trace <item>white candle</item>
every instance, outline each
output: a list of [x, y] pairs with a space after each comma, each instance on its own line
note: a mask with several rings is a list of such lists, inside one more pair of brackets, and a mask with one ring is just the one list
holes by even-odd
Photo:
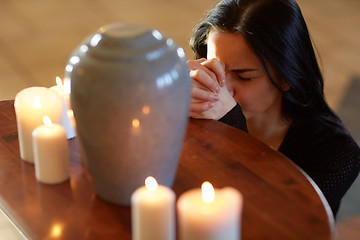
[[59, 123], [61, 121], [62, 107], [62, 101], [58, 94], [55, 93], [44, 87], [31, 87], [21, 91], [16, 95], [14, 104], [16, 115], [19, 139], [20, 155], [22, 159], [28, 162], [33, 163], [33, 154], [32, 131], [38, 126], [43, 125], [43, 120], [42, 120], [45, 115], [49, 116], [55, 123]]
[[241, 193], [236, 189], [229, 187], [215, 190], [209, 182], [204, 182], [201, 189], [192, 189], [182, 194], [179, 198], [177, 205], [179, 224], [179, 240], [225, 240], [236, 240], [240, 239], [240, 226], [242, 210], [243, 200]]
[[63, 84], [63, 83], [60, 77], [56, 77], [56, 83], [57, 85], [51, 87], [50, 90], [51, 90], [57, 93], [61, 96], [63, 105], [62, 108], [62, 115], [61, 124], [65, 129], [67, 134], [67, 138], [70, 139], [75, 137], [76, 136], [76, 132], [74, 126], [71, 121], [73, 120], [69, 118], [68, 111], [73, 111], [71, 110], [70, 97], [70, 85], [68, 84]]
[[33, 138], [34, 146], [34, 159], [36, 179], [40, 182], [48, 184], [54, 184], [63, 182], [69, 178], [69, 153], [68, 144], [64, 127], [58, 124], [52, 124], [50, 119], [45, 115], [44, 120], [45, 125], [40, 126], [35, 129], [32, 134]]
[[160, 240], [171, 240], [175, 239], [175, 195], [172, 190], [164, 186], [158, 185], [156, 181], [153, 177], [148, 177], [145, 182], [145, 186], [138, 189], [134, 192], [131, 198], [132, 229], [132, 234], [133, 240], [149, 240], [153, 239]]

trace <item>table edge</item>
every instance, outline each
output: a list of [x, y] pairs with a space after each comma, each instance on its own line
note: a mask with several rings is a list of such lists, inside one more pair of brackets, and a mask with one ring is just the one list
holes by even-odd
[[319, 197], [321, 201], [322, 202], [328, 217], [331, 233], [332, 239], [335, 239], [336, 231], [336, 223], [335, 218], [332, 211], [330, 206], [323, 193], [321, 190], [311, 177], [302, 169], [296, 165], [295, 165], [303, 175], [304, 175], [315, 190]]
[[4, 201], [0, 195], [0, 214], [2, 214], [11, 225], [24, 240], [28, 240], [32, 239], [28, 236], [30, 236], [27, 231], [27, 230], [22, 227], [18, 227], [22, 224], [20, 224], [15, 220], [16, 219], [11, 212], [8, 211], [12, 209], [9, 207], [5, 205], [7, 205]]

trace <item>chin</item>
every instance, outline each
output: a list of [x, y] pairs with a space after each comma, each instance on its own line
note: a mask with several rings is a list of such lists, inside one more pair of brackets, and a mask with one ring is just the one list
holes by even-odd
[[243, 109], [243, 113], [246, 119], [249, 119], [253, 116], [247, 112], [244, 110]]

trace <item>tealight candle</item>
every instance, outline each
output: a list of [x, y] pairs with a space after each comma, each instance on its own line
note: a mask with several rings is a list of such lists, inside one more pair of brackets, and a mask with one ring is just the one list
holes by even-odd
[[62, 101], [60, 96], [47, 88], [43, 87], [33, 87], [22, 90], [16, 96], [14, 105], [16, 114], [18, 133], [19, 139], [20, 155], [22, 159], [33, 164], [34, 160], [33, 153], [32, 132], [36, 127], [43, 124], [43, 119], [44, 115], [48, 116], [56, 123], [60, 123], [61, 119], [62, 109]]
[[68, 112], [71, 111], [70, 96], [70, 85], [68, 84], [64, 84], [61, 79], [61, 78], [57, 76], [56, 79], [56, 85], [49, 88], [51, 90], [57, 93], [61, 96], [63, 105], [62, 108], [62, 113], [61, 124], [65, 129], [67, 134], [67, 138], [70, 139], [75, 137], [76, 136], [76, 132], [74, 126], [71, 121], [73, 120], [69, 118]]
[[133, 240], [149, 240], [153, 239], [160, 240], [171, 240], [175, 239], [175, 194], [171, 189], [157, 184], [156, 180], [152, 177], [148, 177], [145, 181], [145, 186], [141, 187], [134, 192], [131, 198], [132, 231]]
[[240, 239], [240, 225], [243, 201], [241, 193], [237, 190], [231, 187], [227, 187], [220, 189], [214, 189], [209, 182], [204, 182], [201, 189], [192, 189], [182, 194], [179, 198], [177, 206], [179, 221], [179, 240], [191, 240], [195, 239], [208, 240], [236, 240]]
[[66, 137], [66, 132], [63, 126], [56, 124], [52, 124], [50, 119], [46, 115], [44, 118], [44, 125], [37, 127], [32, 133], [34, 145], [34, 158], [36, 179], [40, 182], [48, 184], [54, 184], [63, 182], [69, 178], [69, 154], [68, 143]]

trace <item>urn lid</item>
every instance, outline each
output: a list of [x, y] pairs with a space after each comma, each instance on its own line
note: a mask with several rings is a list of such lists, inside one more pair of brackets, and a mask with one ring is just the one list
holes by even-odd
[[138, 61], [152, 61], [171, 53], [177, 53], [182, 50], [172, 40], [161, 33], [159, 31], [145, 25], [130, 23], [112, 23], [99, 28], [96, 32], [85, 39], [78, 48], [74, 55], [81, 57], [89, 56], [90, 57], [100, 58], [102, 60]]

